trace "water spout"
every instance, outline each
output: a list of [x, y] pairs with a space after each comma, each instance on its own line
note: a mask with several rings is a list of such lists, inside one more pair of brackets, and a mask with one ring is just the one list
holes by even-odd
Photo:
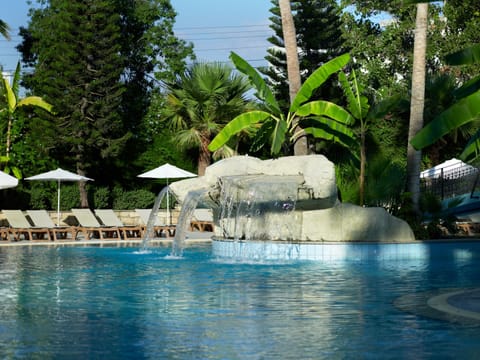
[[154, 236], [154, 228], [157, 218], [160, 206], [166, 194], [168, 194], [169, 189], [166, 185], [160, 192], [157, 197], [149, 217], [143, 239], [142, 240], [142, 245], [141, 247], [142, 251], [146, 251], [148, 249], [150, 241]]
[[175, 235], [172, 247], [172, 256], [177, 257], [181, 257], [183, 253], [184, 244], [186, 237], [186, 232], [190, 225], [193, 214], [197, 206], [200, 199], [206, 192], [206, 190], [197, 190], [195, 191], [190, 191], [185, 198], [181, 208], [177, 224], [176, 229]]

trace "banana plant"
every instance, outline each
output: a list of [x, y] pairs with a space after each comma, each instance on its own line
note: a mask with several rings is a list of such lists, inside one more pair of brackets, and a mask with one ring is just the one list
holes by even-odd
[[347, 108], [355, 119], [357, 119], [360, 123], [360, 166], [359, 185], [360, 205], [364, 206], [365, 182], [366, 152], [366, 147], [365, 143], [367, 128], [367, 116], [369, 112], [370, 106], [368, 99], [363, 93], [363, 88], [357, 80], [355, 71], [352, 69], [349, 79], [343, 71], [339, 71], [339, 79], [343, 89], [347, 102]]
[[[412, 146], [417, 150], [422, 149], [434, 143], [445, 135], [466, 124], [480, 119], [480, 74], [467, 82], [453, 93], [458, 100], [450, 107], [436, 117], [421, 130], [417, 134], [411, 141]], [[451, 54], [446, 57], [446, 62], [451, 65], [457, 65], [480, 64], [480, 43], [466, 49]], [[463, 161], [472, 161], [476, 159], [480, 156], [480, 130], [469, 140], [460, 157]]]
[[[216, 136], [209, 145], [208, 149], [213, 152], [225, 145], [229, 140], [242, 131], [254, 131], [255, 135], [252, 146], [252, 151], [257, 151], [266, 144], [270, 142], [270, 152], [273, 156], [278, 155], [284, 146], [292, 144], [303, 134], [301, 130], [314, 137], [337, 142], [347, 147], [355, 143], [355, 135], [349, 127], [354, 123], [354, 119], [347, 110], [331, 102], [323, 100], [309, 101], [315, 90], [319, 87], [332, 75], [344, 67], [350, 60], [349, 54], [345, 54], [331, 60], [312, 73], [303, 84], [291, 104], [287, 114], [283, 113], [272, 91], [257, 71], [236, 53], [232, 52], [230, 58], [239, 72], [246, 75], [257, 92], [256, 96], [262, 103], [262, 109], [242, 113], [230, 121]], [[298, 124], [301, 129], [297, 131], [295, 119], [299, 119]]]
[[356, 120], [360, 122], [359, 133], [360, 166], [359, 183], [359, 205], [363, 206], [365, 203], [365, 190], [366, 186], [365, 182], [367, 161], [366, 150], [366, 137], [369, 125], [374, 120], [383, 118], [388, 114], [405, 106], [405, 100], [398, 96], [384, 99], [371, 106], [368, 99], [364, 94], [364, 88], [362, 84], [358, 82], [355, 71], [352, 69], [348, 77], [342, 70], [338, 75], [344, 93], [347, 100], [347, 108], [354, 118]]
[[0, 110], [0, 113], [5, 112], [7, 113], [7, 129], [5, 151], [5, 155], [1, 157], [0, 162], [7, 164], [5, 167], [8, 171], [7, 167], [10, 158], [11, 138], [11, 132], [14, 119], [14, 113], [18, 108], [26, 106], [34, 106], [45, 110], [51, 113], [52, 111], [52, 105], [43, 100], [41, 97], [35, 96], [30, 96], [19, 100], [20, 78], [20, 63], [18, 63], [13, 77], [12, 86], [7, 78], [2, 78], [0, 94], [3, 98], [5, 104], [3, 109]]

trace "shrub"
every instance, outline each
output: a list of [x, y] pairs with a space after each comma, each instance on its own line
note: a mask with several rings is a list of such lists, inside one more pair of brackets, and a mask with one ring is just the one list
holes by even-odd
[[106, 208], [110, 208], [112, 203], [111, 194], [111, 190], [107, 187], [98, 187], [93, 189], [93, 199], [89, 200], [91, 201], [91, 207], [95, 208], [96, 209]]
[[152, 207], [155, 200], [155, 196], [152, 192], [142, 189], [127, 191], [125, 191], [117, 186], [113, 191], [113, 208], [119, 210], [129, 210], [137, 208], [145, 208]]

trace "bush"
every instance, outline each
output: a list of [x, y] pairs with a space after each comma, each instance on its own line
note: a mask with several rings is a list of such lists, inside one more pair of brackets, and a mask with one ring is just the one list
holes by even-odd
[[117, 210], [130, 210], [138, 208], [147, 208], [152, 207], [155, 200], [155, 196], [152, 192], [142, 189], [127, 191], [125, 191], [117, 186], [113, 191], [113, 208]]
[[43, 186], [35, 186], [30, 189], [30, 194], [29, 209], [48, 209], [52, 208], [51, 200], [53, 196], [53, 190], [50, 188], [46, 188]]
[[93, 199], [89, 200], [91, 201], [91, 207], [95, 208], [95, 209], [110, 208], [112, 203], [111, 194], [110, 189], [107, 187], [98, 187], [93, 190]]
[[[79, 188], [77, 183], [66, 185], [62, 182], [61, 188], [60, 210], [64, 211], [65, 210], [69, 210], [73, 208], [78, 208], [81, 206]], [[56, 209], [57, 207], [57, 193], [55, 193], [55, 199], [53, 203], [54, 204], [53, 208]]]

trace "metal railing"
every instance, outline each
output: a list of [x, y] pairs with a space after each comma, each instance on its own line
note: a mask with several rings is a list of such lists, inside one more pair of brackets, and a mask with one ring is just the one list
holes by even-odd
[[421, 188], [422, 192], [429, 192], [441, 198], [442, 200], [469, 193], [472, 198], [476, 190], [479, 185], [480, 169], [466, 164], [465, 165], [448, 168], [447, 167], [436, 170], [435, 173], [430, 176], [421, 177]]

